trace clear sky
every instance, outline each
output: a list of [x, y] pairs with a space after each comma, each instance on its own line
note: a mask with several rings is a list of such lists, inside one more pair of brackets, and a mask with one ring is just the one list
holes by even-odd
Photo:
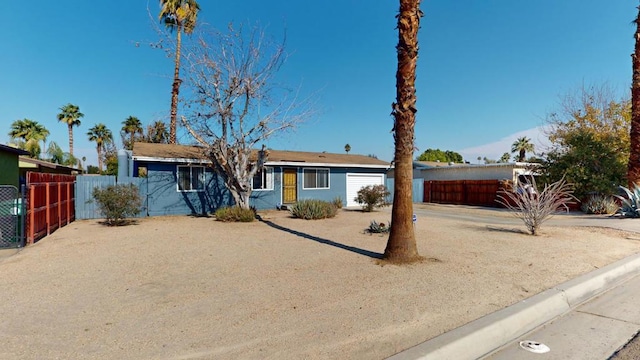
[[[478, 155], [497, 159], [518, 136], [538, 137], [536, 128], [544, 124], [544, 116], [555, 108], [561, 95], [585, 84], [606, 82], [626, 95], [631, 81], [631, 58], [637, 0], [547, 0], [525, 1], [503, 0], [423, 0], [417, 90], [416, 156], [428, 148], [458, 151], [473, 163]], [[146, 125], [156, 120], [168, 121], [173, 63], [165, 54], [146, 45], [159, 39], [153, 28], [159, 8], [157, 0], [129, 0], [93, 1], [75, 0], [42, 0], [16, 1], [0, 0], [4, 8], [2, 74], [0, 85], [1, 142], [6, 144], [11, 121], [28, 118], [44, 124], [51, 133], [49, 138], [68, 150], [67, 127], [55, 119], [61, 105], [75, 103], [85, 115], [81, 126], [74, 129], [74, 155], [88, 157], [88, 164], [96, 164], [95, 148], [85, 134], [95, 124], [102, 121], [113, 131], [120, 148], [122, 120], [133, 114]], [[302, 94], [317, 94], [316, 109], [318, 114], [297, 129], [266, 144], [271, 148], [285, 150], [342, 152], [348, 142], [352, 153], [373, 154], [389, 162], [393, 156], [391, 104], [395, 99], [395, 84], [397, 32], [395, 26], [398, 1], [376, 0], [326, 0], [322, 1], [258, 0], [217, 1], [200, 0], [199, 20], [223, 29], [229, 23], [261, 22], [272, 37], [279, 38], [286, 27], [288, 59], [278, 76], [292, 87], [300, 87]], [[192, 143], [187, 134], [180, 134], [180, 143]]]

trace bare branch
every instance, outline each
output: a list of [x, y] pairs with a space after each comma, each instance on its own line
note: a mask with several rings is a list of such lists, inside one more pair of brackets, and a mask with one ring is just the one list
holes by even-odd
[[[195, 31], [192, 41], [183, 43], [184, 87], [183, 92], [186, 116], [181, 117], [183, 125], [198, 144], [204, 147], [216, 171], [224, 180], [226, 186], [232, 193], [239, 206], [248, 207], [252, 178], [263, 166], [268, 154], [264, 146], [268, 139], [278, 133], [293, 128], [310, 117], [312, 113], [309, 100], [300, 97], [300, 89], [292, 91], [275, 83], [276, 73], [287, 58], [283, 42], [274, 42], [268, 39], [263, 31], [257, 26], [251, 27], [247, 33], [242, 27], [235, 28], [230, 24], [224, 33], [201, 24]], [[256, 151], [261, 144], [262, 150]]]

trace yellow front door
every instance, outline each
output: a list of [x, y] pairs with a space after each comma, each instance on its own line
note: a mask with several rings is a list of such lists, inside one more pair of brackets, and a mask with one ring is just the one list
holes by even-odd
[[282, 186], [283, 198], [283, 203], [286, 204], [295, 203], [297, 200], [297, 169], [284, 169], [283, 176]]

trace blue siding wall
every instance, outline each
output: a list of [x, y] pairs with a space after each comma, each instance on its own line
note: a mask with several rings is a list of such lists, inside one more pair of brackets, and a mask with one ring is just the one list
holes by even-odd
[[282, 170], [279, 166], [273, 169], [274, 185], [273, 190], [254, 190], [251, 195], [250, 200], [251, 205], [255, 207], [256, 209], [261, 210], [275, 209], [279, 206], [281, 202], [282, 185]]
[[198, 215], [205, 215], [214, 211], [220, 207], [232, 205], [233, 200], [230, 194], [226, 189], [221, 179], [207, 167], [205, 170], [205, 191], [196, 191], [186, 192], [178, 191], [176, 175], [177, 164], [173, 163], [147, 163], [147, 177], [145, 178], [147, 183], [147, 194], [145, 194], [148, 211], [148, 216], [189, 214]]
[[[179, 164], [173, 163], [147, 162], [137, 162], [132, 172], [138, 177], [139, 166], [147, 166], [147, 176], [140, 179], [141, 193], [145, 203], [145, 211], [147, 216], [173, 215], [183, 215], [187, 214], [200, 215], [208, 214], [223, 206], [232, 206], [234, 202], [233, 198], [220, 177], [215, 174], [210, 168], [205, 167], [205, 176], [206, 190], [201, 192], [182, 192], [177, 190], [176, 169]], [[386, 173], [386, 169], [336, 168], [329, 168], [329, 189], [303, 189], [303, 174], [302, 167], [297, 167], [297, 200], [310, 199], [316, 199], [331, 201], [339, 196], [346, 205], [346, 173]], [[283, 167], [273, 167], [273, 189], [253, 191], [250, 202], [252, 206], [259, 210], [275, 209], [282, 203], [282, 179]]]

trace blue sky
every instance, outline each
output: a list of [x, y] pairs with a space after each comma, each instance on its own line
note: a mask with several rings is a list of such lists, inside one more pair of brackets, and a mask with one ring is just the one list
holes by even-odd
[[[556, 107], [560, 96], [584, 84], [607, 82], [624, 95], [630, 86], [634, 28], [637, 0], [547, 0], [525, 1], [503, 0], [422, 0], [424, 15], [419, 36], [420, 50], [418, 66], [417, 93], [416, 156], [428, 148], [457, 151], [473, 162], [478, 155], [497, 159], [519, 135], [536, 139], [545, 116]], [[81, 126], [74, 129], [76, 156], [87, 156], [89, 164], [97, 164], [94, 145], [85, 134], [94, 123], [103, 122], [117, 135], [125, 118], [133, 114], [145, 124], [169, 118], [172, 59], [146, 45], [159, 39], [152, 26], [159, 9], [157, 1], [132, 1], [33, 0], [24, 2], [8, 1], [3, 2], [4, 24], [0, 113], [2, 117], [0, 141], [6, 144], [11, 121], [27, 118], [40, 122], [52, 132], [48, 140], [55, 141], [68, 151], [67, 127], [55, 119], [60, 107], [68, 103], [77, 104], [85, 115]], [[200, 0], [200, 21], [223, 29], [229, 23], [261, 22], [272, 37], [280, 38], [286, 27], [288, 59], [277, 77], [292, 87], [300, 89], [303, 95], [315, 94], [317, 115], [294, 131], [274, 139], [267, 144], [270, 148], [286, 150], [343, 152], [345, 143], [351, 144], [352, 153], [373, 154], [389, 162], [393, 156], [391, 104], [395, 99], [396, 42], [395, 18], [399, 1], [373, 0], [331, 0], [311, 2], [241, 0], [224, 2]], [[180, 143], [191, 143], [187, 134], [181, 134]]]

